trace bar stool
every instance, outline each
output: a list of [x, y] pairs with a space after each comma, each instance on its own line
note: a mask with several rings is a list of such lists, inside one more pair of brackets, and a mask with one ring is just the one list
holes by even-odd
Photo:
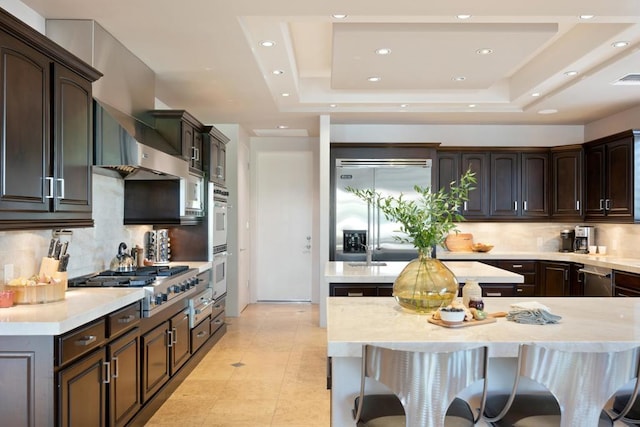
[[[613, 422], [621, 418], [628, 412], [638, 392], [638, 372], [640, 360], [640, 347], [614, 352], [574, 352], [558, 350], [537, 345], [523, 344], [519, 347], [518, 370], [512, 391], [510, 395], [487, 396], [484, 420], [497, 427], [508, 426], [535, 426], [588, 427], [613, 426]], [[610, 398], [620, 389], [633, 379], [637, 380], [629, 403], [620, 414], [609, 414], [604, 408]], [[532, 379], [546, 388], [549, 392], [539, 393], [517, 393], [520, 377]]]
[[[414, 427], [470, 426], [476, 423], [482, 415], [487, 388], [486, 377], [488, 360], [486, 346], [449, 352], [408, 351], [391, 349], [370, 345], [363, 345], [360, 395], [355, 399], [354, 418], [359, 427], [405, 426]], [[463, 390], [478, 380], [484, 380], [480, 411], [476, 417], [466, 401], [456, 397]], [[391, 395], [365, 395], [365, 384], [367, 376], [387, 386], [395, 394]]]

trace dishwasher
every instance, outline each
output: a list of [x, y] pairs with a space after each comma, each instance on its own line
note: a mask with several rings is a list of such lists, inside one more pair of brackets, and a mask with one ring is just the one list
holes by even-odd
[[586, 266], [583, 268], [578, 270], [578, 272], [583, 274], [584, 280], [584, 296], [603, 296], [612, 297], [613, 293], [612, 270], [606, 268], [590, 266]]

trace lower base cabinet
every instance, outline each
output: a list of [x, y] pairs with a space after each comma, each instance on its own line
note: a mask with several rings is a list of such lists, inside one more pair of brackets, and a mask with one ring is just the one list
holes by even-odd
[[111, 371], [112, 376], [109, 385], [109, 415], [110, 425], [118, 427], [125, 425], [141, 407], [140, 384], [140, 338], [137, 330], [134, 331], [118, 339], [107, 347], [109, 358], [112, 363]]
[[141, 339], [142, 357], [142, 402], [144, 403], [168, 381], [170, 376], [169, 365], [169, 356], [168, 345], [170, 340], [169, 333], [169, 322], [165, 322], [143, 335]]
[[623, 272], [614, 270], [613, 275], [614, 292], [614, 296], [619, 297], [640, 297], [640, 275], [632, 273]]
[[393, 283], [330, 283], [329, 296], [336, 296], [359, 297], [382, 296], [392, 296]]

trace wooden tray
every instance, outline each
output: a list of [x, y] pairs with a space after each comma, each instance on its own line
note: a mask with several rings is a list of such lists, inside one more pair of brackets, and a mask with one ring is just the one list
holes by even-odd
[[460, 328], [480, 325], [492, 323], [496, 323], [496, 317], [487, 317], [486, 319], [480, 320], [463, 321], [458, 323], [451, 323], [445, 322], [439, 319], [433, 319], [433, 317], [429, 317], [428, 322], [436, 325], [448, 328]]

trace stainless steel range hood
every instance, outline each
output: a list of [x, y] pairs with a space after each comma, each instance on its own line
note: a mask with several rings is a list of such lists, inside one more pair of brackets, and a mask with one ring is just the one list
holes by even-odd
[[175, 148], [170, 144], [156, 131], [142, 122], [96, 100], [94, 104], [95, 118], [94, 126], [95, 132], [95, 166], [116, 170], [124, 179], [131, 180], [185, 179], [188, 175], [189, 170], [187, 161], [171, 154], [175, 152]]

